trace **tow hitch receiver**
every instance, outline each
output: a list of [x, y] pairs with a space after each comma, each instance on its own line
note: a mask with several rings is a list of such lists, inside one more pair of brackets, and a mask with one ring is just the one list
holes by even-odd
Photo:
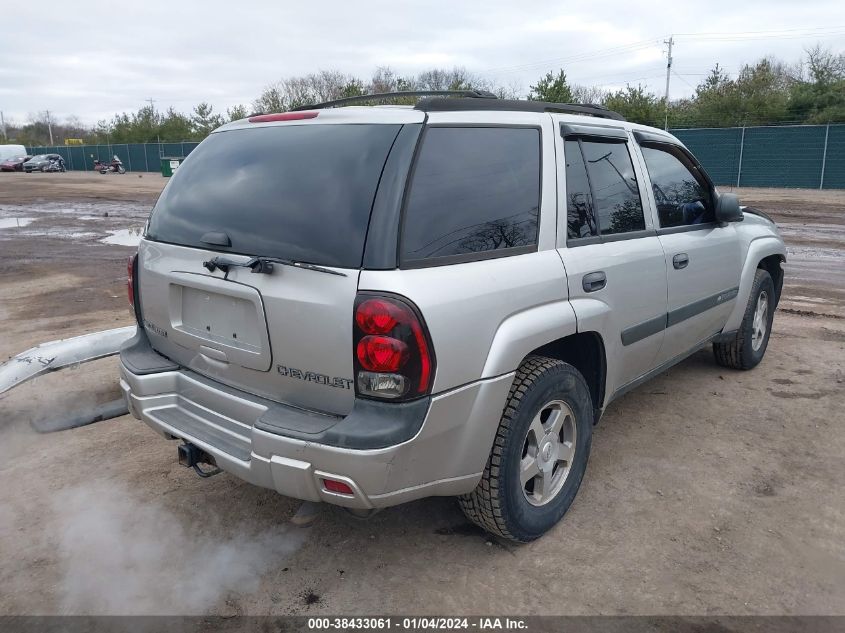
[[[195, 445], [187, 442], [178, 446], [178, 463], [183, 466], [193, 469], [200, 477], [207, 478], [223, 472], [222, 469], [216, 467], [216, 463], [213, 457]], [[202, 463], [208, 464], [215, 467], [214, 469], [207, 471], [202, 470], [199, 465]]]

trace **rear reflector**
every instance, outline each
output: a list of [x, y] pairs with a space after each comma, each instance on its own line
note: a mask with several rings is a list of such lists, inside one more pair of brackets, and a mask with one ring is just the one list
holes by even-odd
[[325, 490], [336, 493], [354, 496], [354, 493], [351, 487], [346, 483], [341, 481], [326, 479], [323, 480]]
[[249, 123], [258, 123], [280, 121], [287, 121], [308, 119], [312, 119], [317, 117], [319, 113], [316, 111], [303, 111], [299, 112], [291, 112], [257, 115], [248, 118]]

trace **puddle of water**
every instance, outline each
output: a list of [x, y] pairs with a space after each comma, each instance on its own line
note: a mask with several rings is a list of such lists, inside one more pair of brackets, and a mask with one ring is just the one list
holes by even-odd
[[143, 227], [133, 227], [133, 228], [118, 230], [110, 230], [111, 235], [100, 240], [99, 241], [103, 243], [127, 246], [138, 246], [143, 234]]
[[0, 218], [0, 229], [24, 227], [34, 221], [34, 218], [22, 217], [14, 217], [12, 218]]
[[151, 207], [150, 203], [132, 202], [111, 202], [98, 201], [94, 202], [77, 202], [70, 206], [66, 203], [48, 202], [40, 202], [29, 204], [12, 204], [0, 203], [0, 216], [7, 215], [53, 215], [83, 219], [79, 216], [92, 219], [104, 217], [104, 213], [108, 213], [108, 217], [123, 219], [145, 218], [149, 214]]
[[845, 258], [845, 250], [833, 248], [794, 246], [790, 245], [787, 248], [788, 262], [792, 259], [841, 259]]

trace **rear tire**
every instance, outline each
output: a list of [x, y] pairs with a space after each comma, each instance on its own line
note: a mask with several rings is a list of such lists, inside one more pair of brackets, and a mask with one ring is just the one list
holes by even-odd
[[762, 359], [766, 351], [771, 331], [776, 302], [774, 283], [769, 273], [762, 269], [757, 269], [746, 309], [739, 329], [731, 340], [712, 344], [716, 362], [721, 366], [741, 370], [749, 370], [756, 366]]
[[529, 356], [517, 371], [482, 478], [474, 491], [459, 498], [462, 510], [471, 521], [488, 531], [504, 538], [520, 542], [529, 542], [543, 535], [561, 519], [572, 503], [580, 486], [588, 461], [593, 423], [593, 405], [588, 388], [581, 374], [572, 366], [559, 360], [538, 356]]

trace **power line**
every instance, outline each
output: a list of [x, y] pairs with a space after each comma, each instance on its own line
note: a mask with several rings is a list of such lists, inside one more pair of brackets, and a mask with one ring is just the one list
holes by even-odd
[[735, 36], [718, 37], [694, 38], [685, 37], [681, 39], [702, 42], [741, 42], [761, 40], [769, 40], [773, 41], [811, 39], [819, 40], [833, 38], [838, 38], [845, 35], [845, 31], [811, 35], [779, 36], [757, 36], [753, 37]]
[[802, 30], [806, 33], [799, 35], [787, 35], [784, 37], [806, 36], [810, 36], [832, 30], [836, 31], [845, 29], [845, 25], [837, 25], [839, 26], [817, 27], [809, 27], [790, 29], [782, 29], [755, 31], [719, 32], [675, 33], [679, 37], [690, 37], [713, 36], [723, 37], [728, 36], [744, 36], [763, 35], [767, 37], [775, 37], [782, 33], [795, 33]]
[[683, 78], [683, 76], [677, 73], [673, 70], [672, 69], [672, 74], [674, 75], [681, 80], [681, 81], [694, 90], [697, 88], [691, 84]]
[[653, 47], [665, 37], [680, 38], [705, 42], [738, 41], [761, 39], [797, 39], [813, 37], [825, 38], [845, 35], [845, 25], [825, 27], [813, 27], [756, 31], [718, 32], [678, 33], [618, 46], [590, 51], [567, 56], [534, 61], [516, 65], [483, 69], [478, 72], [507, 74], [531, 69], [540, 66], [555, 64], [565, 66], [643, 50]]
[[554, 63], [565, 65], [572, 64], [583, 61], [589, 61], [618, 54], [640, 50], [652, 47], [657, 44], [657, 40], [644, 40], [646, 41], [637, 42], [630, 44], [580, 53], [570, 56], [553, 58], [511, 66], [484, 69], [479, 72], [488, 72], [492, 73], [497, 72], [506, 73], [519, 71], [542, 65], [546, 65]]

